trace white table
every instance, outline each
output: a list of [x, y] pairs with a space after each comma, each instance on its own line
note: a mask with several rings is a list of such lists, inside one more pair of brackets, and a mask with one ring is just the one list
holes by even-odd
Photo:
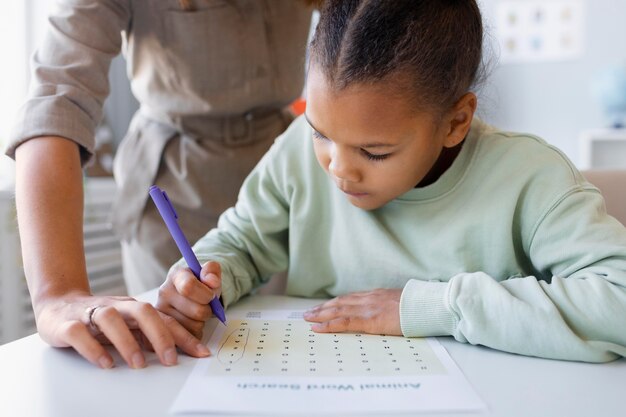
[[[117, 416], [167, 416], [171, 405], [195, 363], [193, 358], [179, 355], [179, 366], [163, 368], [152, 354], [149, 358], [149, 367], [139, 370], [128, 369], [117, 357], [118, 366], [111, 370], [98, 369], [69, 349], [54, 349], [42, 342], [36, 334], [0, 347], [0, 416], [39, 417], [52, 416], [75, 417]], [[466, 417], [475, 415], [512, 417], [519, 416], [600, 416], [605, 417], [626, 415], [626, 359], [606, 364], [588, 364], [529, 358], [496, 351], [487, 348], [458, 343], [451, 338], [438, 338], [489, 408], [484, 414], [458, 414]], [[243, 300], [231, 308], [274, 308], [303, 309], [313, 305], [319, 301], [275, 296], [253, 296]], [[155, 296], [154, 290], [140, 298], [152, 301]], [[436, 414], [437, 417], [453, 416], [457, 414]]]

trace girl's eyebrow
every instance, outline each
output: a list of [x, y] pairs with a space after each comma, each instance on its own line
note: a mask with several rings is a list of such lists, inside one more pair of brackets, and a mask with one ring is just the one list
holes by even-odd
[[311, 122], [306, 113], [304, 113], [304, 115], [305, 119], [312, 129], [318, 133], [320, 135], [325, 138], [328, 138], [320, 132]]
[[[359, 145], [358, 147], [363, 148], [371, 148], [392, 147], [397, 145], [395, 144], [391, 144], [380, 142], [371, 142], [373, 143], [368, 143]], [[311, 122], [306, 114], [304, 112], [304, 116], [307, 122], [314, 131], [321, 136], [326, 139], [330, 139], [322, 133], [317, 129], [315, 127]]]

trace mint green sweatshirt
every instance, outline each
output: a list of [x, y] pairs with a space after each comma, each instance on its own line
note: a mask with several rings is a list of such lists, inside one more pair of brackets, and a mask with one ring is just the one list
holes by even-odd
[[240, 191], [238, 203], [221, 216], [218, 227], [199, 240], [194, 249], [201, 263], [214, 259], [221, 263], [223, 274], [222, 298], [227, 306], [281, 271], [288, 270], [287, 294], [295, 296], [326, 297], [377, 288], [403, 288], [399, 313], [403, 334], [408, 337], [452, 335], [456, 340], [526, 355], [603, 363], [626, 355], [626, 228], [607, 214], [599, 191], [587, 182], [561, 152], [535, 136], [502, 132], [475, 120], [456, 161], [434, 184], [412, 190], [376, 210], [366, 211], [353, 206], [318, 164], [313, 151], [312, 131], [303, 117], [298, 119], [289, 127], [251, 173]]

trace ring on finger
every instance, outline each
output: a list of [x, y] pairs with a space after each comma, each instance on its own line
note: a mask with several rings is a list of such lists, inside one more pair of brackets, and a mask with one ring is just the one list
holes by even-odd
[[95, 315], [98, 309], [105, 307], [101, 305], [95, 305], [88, 307], [85, 311], [85, 312], [87, 319], [86, 321], [88, 326], [93, 333], [99, 333], [100, 331], [99, 327], [98, 326], [95, 322]]

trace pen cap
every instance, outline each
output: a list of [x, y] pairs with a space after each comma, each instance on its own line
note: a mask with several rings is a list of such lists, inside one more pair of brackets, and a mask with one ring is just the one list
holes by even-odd
[[174, 216], [175, 219], [178, 219], [178, 215], [166, 192], [162, 190], [158, 187], [158, 186], [154, 185], [149, 188], [149, 193], [153, 198], [154, 200], [155, 195], [153, 194], [158, 193], [160, 193], [163, 197], [169, 208]]

